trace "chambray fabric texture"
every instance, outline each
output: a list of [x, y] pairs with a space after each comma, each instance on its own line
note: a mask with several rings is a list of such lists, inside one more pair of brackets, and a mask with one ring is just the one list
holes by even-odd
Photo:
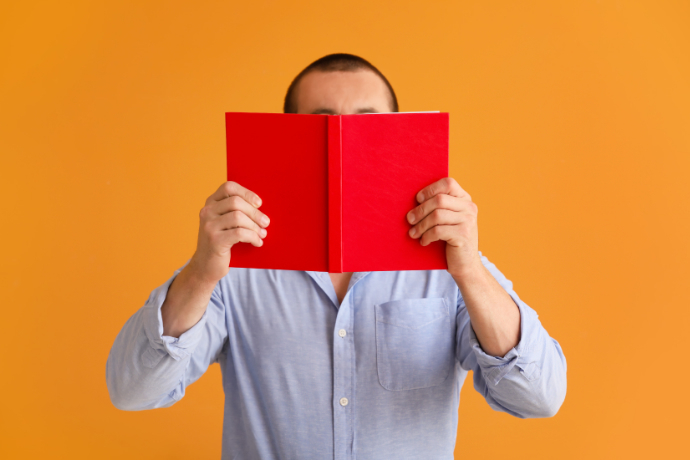
[[566, 391], [566, 361], [560, 346], [542, 326], [535, 311], [523, 302], [512, 289], [512, 283], [479, 251], [482, 262], [520, 308], [521, 338], [517, 346], [501, 358], [485, 354], [477, 341], [459, 289], [446, 270], [354, 273], [341, 305], [327, 273], [233, 268], [215, 287], [209, 305], [199, 322], [178, 338], [164, 336], [160, 310], [170, 285], [183, 266], [151, 293], [144, 306], [130, 317], [114, 340], [106, 365], [106, 380], [112, 403], [121, 410], [143, 410], [170, 406], [184, 397], [186, 387], [196, 381], [212, 363], [220, 363], [225, 396], [222, 459], [452, 459], [456, 440], [459, 394], [469, 369], [473, 371], [474, 387], [493, 409], [524, 418], [553, 416], [562, 404]]

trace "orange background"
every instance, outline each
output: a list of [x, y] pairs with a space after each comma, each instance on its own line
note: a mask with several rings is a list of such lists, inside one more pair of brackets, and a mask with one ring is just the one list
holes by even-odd
[[190, 257], [195, 248], [199, 208], [225, 178], [224, 111], [280, 112], [289, 81], [312, 60], [333, 52], [351, 52], [371, 60], [389, 78], [399, 97], [402, 111], [439, 110], [451, 113], [451, 173], [479, 205], [480, 248], [514, 284], [516, 292], [539, 313], [545, 328], [560, 342], [568, 360], [568, 395], [556, 418], [523, 421], [491, 410], [467, 380], [462, 392], [456, 458], [548, 459], [677, 458], [686, 450], [688, 399], [689, 252], [690, 102], [690, 5], [687, 1], [455, 2], [286, 2], [257, 0], [214, 2], [3, 2], [0, 6], [0, 198], [2, 217], [0, 400], [0, 458], [220, 458], [223, 400], [219, 365], [215, 365], [171, 408], [140, 412], [119, 412], [109, 401], [105, 379], [105, 361], [117, 332], [150, 294]]

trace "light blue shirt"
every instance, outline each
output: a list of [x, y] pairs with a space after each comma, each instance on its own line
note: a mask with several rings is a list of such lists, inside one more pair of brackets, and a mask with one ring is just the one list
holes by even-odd
[[566, 395], [566, 361], [560, 346], [542, 326], [535, 311], [525, 304], [512, 289], [512, 283], [479, 251], [483, 263], [520, 308], [521, 337], [517, 346], [502, 357], [487, 356], [477, 341], [459, 288], [446, 270], [353, 273], [346, 296], [340, 305], [328, 273], [234, 268], [217, 283], [208, 306], [200, 321], [178, 338], [164, 336], [160, 310], [171, 283], [183, 267], [151, 294], [144, 306], [130, 317], [115, 339], [106, 364], [107, 385], [113, 404], [123, 410], [143, 410], [170, 406], [184, 397], [186, 387], [196, 381], [212, 363], [220, 363], [225, 397], [222, 459], [454, 459], [460, 389], [469, 370], [473, 370], [474, 386], [492, 408], [521, 418], [554, 416]]

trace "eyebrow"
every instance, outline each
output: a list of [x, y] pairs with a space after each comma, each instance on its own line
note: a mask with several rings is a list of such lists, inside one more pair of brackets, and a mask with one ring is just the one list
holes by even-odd
[[[320, 108], [311, 112], [311, 114], [319, 114], [334, 115], [338, 115], [334, 110], [326, 108]], [[356, 110], [355, 114], [374, 113], [379, 113], [377, 110], [371, 107], [365, 107], [357, 110]]]

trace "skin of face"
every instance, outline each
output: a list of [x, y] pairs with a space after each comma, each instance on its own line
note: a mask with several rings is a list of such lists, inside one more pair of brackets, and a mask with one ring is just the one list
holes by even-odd
[[313, 71], [303, 76], [296, 87], [296, 98], [297, 112], [301, 114], [321, 114], [340, 115], [364, 113], [377, 113], [392, 112], [390, 91], [381, 78], [373, 72], [367, 69], [354, 71], [335, 71], [331, 72]]

